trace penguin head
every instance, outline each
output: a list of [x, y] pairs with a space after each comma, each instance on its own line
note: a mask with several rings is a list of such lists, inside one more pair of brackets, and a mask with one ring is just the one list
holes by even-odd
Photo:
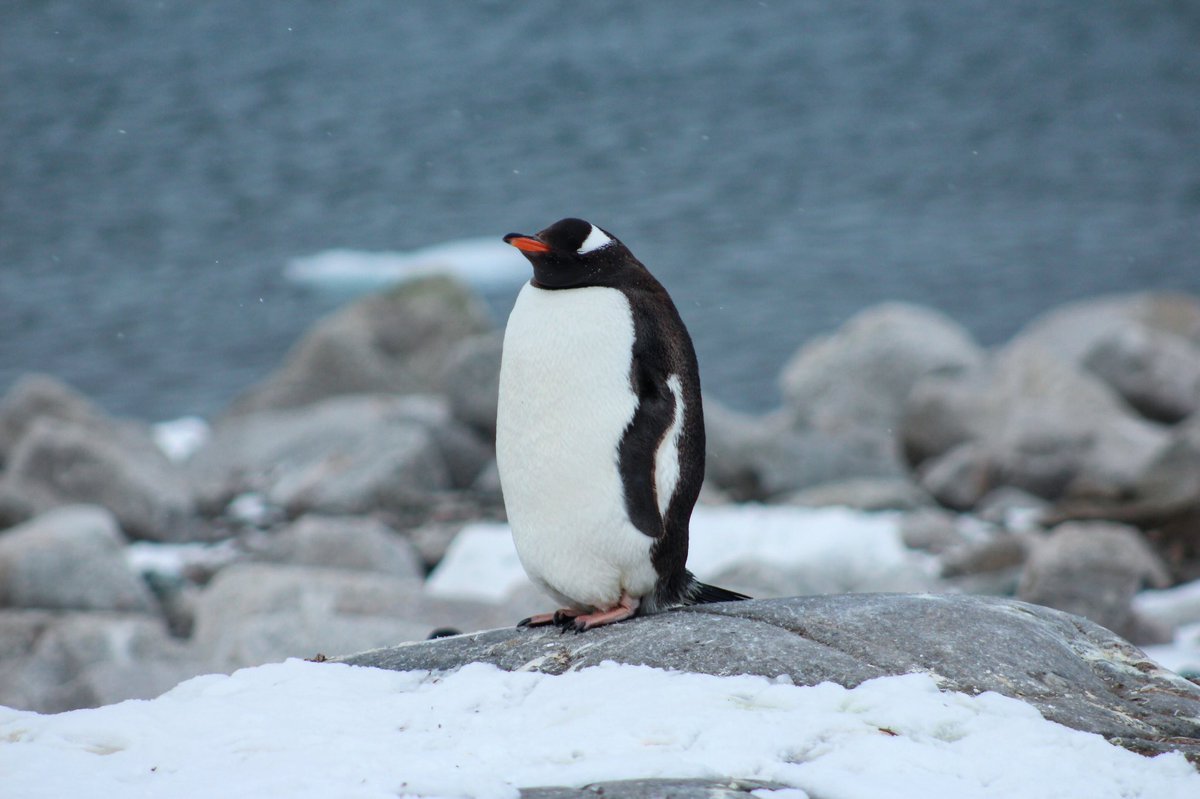
[[534, 285], [548, 289], [563, 289], [607, 284], [615, 279], [620, 272], [631, 267], [644, 269], [620, 241], [599, 227], [579, 218], [564, 218], [533, 235], [510, 233], [503, 240], [521, 251], [533, 266]]

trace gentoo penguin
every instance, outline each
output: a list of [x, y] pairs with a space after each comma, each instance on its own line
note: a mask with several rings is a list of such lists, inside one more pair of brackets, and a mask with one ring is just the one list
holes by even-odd
[[690, 517], [704, 477], [705, 438], [697, 361], [689, 334], [665, 289], [615, 236], [584, 220], [567, 217], [534, 235], [508, 234], [503, 240], [521, 251], [532, 264], [533, 277], [521, 290], [506, 326], [500, 376], [496, 442], [498, 468], [510, 525], [521, 562], [532, 581], [561, 604], [560, 610], [523, 620], [520, 627], [554, 623], [580, 631], [678, 605], [745, 599], [743, 595], [701, 583], [686, 569]]

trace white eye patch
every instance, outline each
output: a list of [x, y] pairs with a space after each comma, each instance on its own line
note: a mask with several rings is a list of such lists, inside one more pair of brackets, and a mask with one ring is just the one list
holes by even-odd
[[596, 226], [592, 225], [590, 232], [577, 251], [577, 254], [583, 255], [611, 244], [613, 240]]

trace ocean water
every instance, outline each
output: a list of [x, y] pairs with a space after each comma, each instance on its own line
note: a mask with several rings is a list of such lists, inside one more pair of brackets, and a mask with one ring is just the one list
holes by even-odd
[[[334, 249], [403, 251], [513, 231], [532, 232], [565, 215], [584, 216], [621, 236], [671, 291], [696, 341], [707, 391], [735, 407], [760, 410], [778, 402], [777, 372], [796, 347], [873, 303], [896, 298], [938, 307], [992, 345], [1050, 306], [1101, 293], [1148, 289], [1200, 291], [1200, 4], [1192, 2], [781, 2], [281, 2], [277, 0], [7, 0], [0, 5], [0, 392], [28, 370], [57, 374], [115, 412], [153, 420], [214, 412], [275, 366], [299, 334], [346, 295], [285, 276], [289, 262]], [[490, 284], [481, 288], [501, 323], [517, 289]]]

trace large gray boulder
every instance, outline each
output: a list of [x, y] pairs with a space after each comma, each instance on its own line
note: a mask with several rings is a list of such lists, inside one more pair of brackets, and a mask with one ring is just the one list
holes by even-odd
[[194, 502], [185, 477], [156, 444], [147, 425], [110, 417], [79, 393], [52, 377], [34, 374], [21, 378], [0, 403], [0, 460], [6, 468], [0, 481], [0, 515], [19, 520], [60, 506], [81, 503], [99, 504], [111, 510], [129, 535], [155, 540], [184, 541], [199, 532], [191, 522]]
[[1076, 367], [1085, 368], [1097, 375], [1147, 418], [1173, 423], [1193, 413], [1200, 404], [1200, 315], [1200, 298], [1181, 294], [1140, 293], [1096, 298], [1058, 307], [1029, 323], [1013, 340], [1019, 345], [1037, 347]]
[[802, 489], [859, 478], [898, 480], [905, 476], [898, 459], [889, 456], [881, 457], [879, 440], [869, 435], [836, 434], [816, 429], [794, 429], [784, 413], [755, 417], [729, 409], [715, 401], [705, 399], [706, 440], [706, 479], [734, 501], [778, 500]]
[[452, 418], [444, 400], [420, 396], [356, 395], [329, 399], [305, 408], [250, 413], [221, 421], [209, 442], [185, 464], [206, 509], [220, 508], [239, 493], [256, 492], [294, 516], [309, 512], [337, 515], [363, 514], [382, 509], [401, 511], [428, 502], [429, 494], [468, 484], [490, 459], [490, 449]]
[[205, 664], [192, 658], [186, 645], [169, 637], [161, 619], [142, 615], [84, 612], [40, 616], [10, 611], [0, 612], [0, 633], [7, 629], [34, 633], [27, 647], [0, 658], [0, 705], [46, 713], [54, 713], [134, 699], [150, 699], [206, 669]]
[[455, 417], [477, 431], [490, 441], [495, 437], [500, 366], [502, 353], [503, 333], [496, 332], [464, 339], [453, 347], [449, 353], [441, 376], [441, 383]]
[[406, 640], [423, 640], [436, 628], [476, 629], [501, 623], [506, 619], [499, 608], [474, 602], [437, 599], [427, 595], [419, 578], [303, 566], [239, 563], [221, 570], [198, 599], [193, 640], [194, 649], [217, 669], [228, 669], [297, 657], [356, 650]]
[[834, 435], [872, 433], [889, 452], [907, 397], [918, 380], [928, 374], [955, 374], [980, 366], [985, 354], [963, 328], [945, 316], [930, 309], [899, 303], [887, 303], [862, 311], [829, 336], [812, 341], [801, 348], [785, 366], [781, 378], [785, 407], [795, 428], [819, 430]]
[[1049, 500], [1128, 495], [1147, 468], [1170, 443], [1170, 432], [1133, 414], [1113, 390], [1096, 377], [1034, 344], [1019, 342], [1000, 350], [986, 371], [976, 371], [957, 378], [935, 377], [918, 384], [910, 395], [901, 427], [906, 455], [920, 471], [924, 488], [951, 507], [968, 508], [996, 487], [1011, 486]]
[[2, 480], [4, 493], [20, 498], [31, 513], [41, 513], [63, 505], [93, 504], [105, 507], [115, 515], [124, 530], [133, 537], [162, 541], [185, 541], [201, 533], [193, 519], [194, 502], [190, 487], [181, 471], [153, 444], [138, 446], [126, 438], [114, 438], [90, 426], [50, 419], [38, 419], [14, 447]]
[[1130, 325], [1099, 340], [1086, 355], [1083, 362], [1084, 367], [1104, 380], [1144, 417], [1167, 423], [1180, 422], [1200, 409], [1200, 345], [1194, 345], [1182, 337], [1138, 325]]
[[96, 506], [71, 506], [53, 510], [0, 534], [0, 606], [65, 610], [70, 609], [149, 612], [155, 610], [156, 604], [146, 584], [129, 566], [124, 554], [125, 542], [111, 513]]
[[1137, 293], [1093, 298], [1057, 307], [1028, 323], [1014, 339], [1046, 350], [1075, 365], [1081, 364], [1099, 343], [1116, 333], [1133, 328], [1147, 329], [1175, 336], [1200, 347], [1200, 299], [1186, 294], [1152, 293]]
[[1017, 595], [1022, 600], [1058, 609], [1085, 617], [1125, 637], [1143, 644], [1163, 643], [1170, 640], [1170, 635], [1149, 636], [1144, 624], [1139, 624], [1132, 610], [1133, 598], [1145, 586], [1163, 588], [1171, 584], [1167, 569], [1136, 528], [1114, 523], [1098, 522], [1067, 522], [1056, 527], [1049, 536], [1034, 545], [1020, 582]]
[[39, 419], [51, 419], [81, 425], [106, 425], [116, 422], [107, 417], [83, 395], [64, 383], [51, 376], [35, 373], [31, 373], [20, 378], [0, 401], [0, 464], [7, 460], [16, 444]]
[[380, 521], [365, 517], [339, 517], [310, 514], [273, 533], [267, 540], [255, 549], [254, 553], [259, 560], [302, 566], [377, 572], [403, 578], [423, 579], [424, 566], [416, 548], [410, 541]]
[[407, 282], [387, 291], [358, 300], [317, 323], [293, 348], [280, 368], [238, 399], [229, 410], [233, 414], [301, 406], [342, 394], [383, 393], [428, 393], [440, 390], [440, 379], [448, 353], [464, 338], [484, 332], [491, 327], [485, 308], [469, 288], [449, 277], [437, 276]]
[[796, 684], [811, 685], [829, 680], [850, 688], [875, 677], [920, 672], [932, 674], [945, 689], [974, 694], [990, 690], [1031, 703], [1047, 718], [1073, 728], [1100, 734], [1117, 744], [1147, 754], [1178, 750], [1200, 763], [1200, 688], [1155, 664], [1136, 648], [1086, 619], [1012, 600], [960, 596], [865, 594], [792, 598], [694, 606], [593, 630], [581, 635], [565, 635], [554, 629], [502, 629], [372, 651], [338, 659], [351, 664], [399, 670], [423, 669], [452, 670], [471, 662], [486, 662], [508, 670], [533, 670], [555, 674], [612, 661], [719, 675], [789, 676]]

